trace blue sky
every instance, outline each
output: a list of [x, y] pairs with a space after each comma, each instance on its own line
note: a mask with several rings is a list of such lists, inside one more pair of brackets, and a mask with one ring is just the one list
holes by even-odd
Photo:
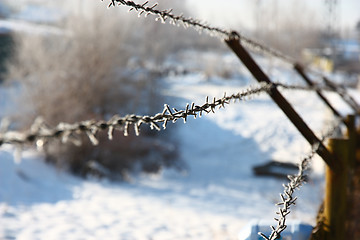
[[[325, 24], [325, 5], [324, 7], [325, 0], [243, 0], [224, 0], [220, 1], [216, 0], [188, 0], [187, 4], [195, 10], [199, 17], [206, 20], [211, 23], [229, 27], [239, 26], [240, 25], [246, 28], [253, 28], [255, 25], [255, 12], [256, 2], [260, 1], [264, 9], [269, 9], [270, 6], [278, 5], [277, 11], [279, 15], [287, 13], [289, 16], [289, 11], [294, 11], [294, 9], [299, 9], [299, 12], [294, 15], [294, 20], [300, 16], [302, 11], [306, 10], [305, 13], [311, 13], [311, 17], [315, 17], [313, 20], [317, 22], [320, 26]], [[360, 0], [338, 0], [339, 20], [342, 28], [355, 28], [356, 22], [360, 20]]]

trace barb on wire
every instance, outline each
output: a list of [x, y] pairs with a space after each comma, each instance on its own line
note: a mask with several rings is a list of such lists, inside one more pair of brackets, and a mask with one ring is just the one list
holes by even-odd
[[[264, 233], [260, 232], [258, 234], [262, 237], [267, 240], [273, 240], [280, 239], [282, 232], [287, 228], [286, 222], [286, 218], [290, 213], [290, 207], [296, 204], [297, 197], [293, 196], [295, 190], [300, 188], [306, 181], [307, 171], [313, 158], [318, 150], [320, 146], [320, 142], [313, 144], [311, 152], [303, 158], [298, 166], [298, 173], [295, 175], [288, 175], [289, 183], [283, 185], [284, 189], [284, 192], [280, 194], [281, 201], [275, 205], [280, 206], [276, 213], [277, 217], [273, 219], [277, 222], [277, 227], [271, 226], [272, 232], [268, 238]], [[334, 134], [340, 123], [339, 121], [335, 121], [325, 134], [323, 134], [320, 140], [322, 142]]]
[[111, 0], [108, 7], [119, 5], [127, 6], [131, 8], [129, 8], [129, 12], [135, 10], [138, 14], [139, 17], [143, 15], [146, 17], [150, 15], [155, 15], [156, 19], [154, 20], [160, 21], [165, 24], [169, 18], [169, 23], [177, 26], [182, 25], [186, 28], [190, 27], [190, 26], [194, 28], [199, 31], [208, 31], [211, 35], [215, 35], [221, 38], [226, 38], [231, 36], [231, 31], [225, 30], [217, 27], [213, 27], [206, 23], [202, 21], [189, 17], [187, 18], [182, 15], [176, 15], [172, 13], [173, 9], [164, 10], [160, 10], [156, 9], [158, 2], [150, 6], [148, 1], [143, 2], [145, 3], [139, 4], [132, 1], [120, 0]]
[[306, 173], [305, 173], [309, 166], [311, 160], [315, 154], [317, 150], [313, 149], [309, 155], [304, 158], [299, 165], [299, 170], [297, 174], [293, 176], [289, 175], [288, 177], [290, 181], [287, 185], [283, 185], [284, 189], [284, 193], [280, 193], [281, 201], [275, 205], [280, 206], [276, 213], [279, 217], [274, 218], [277, 223], [276, 227], [271, 226], [272, 232], [268, 238], [263, 232], [258, 234], [267, 240], [272, 240], [279, 239], [282, 232], [287, 228], [286, 222], [286, 218], [290, 213], [290, 207], [296, 203], [297, 197], [294, 197], [293, 194], [296, 189], [300, 188], [305, 181], [306, 177]]
[[119, 5], [125, 6], [129, 7], [129, 11], [134, 11], [138, 12], [139, 17], [143, 15], [145, 16], [153, 15], [157, 16], [155, 20], [159, 20], [164, 24], [168, 19], [170, 24], [177, 25], [177, 26], [182, 25], [186, 28], [191, 27], [200, 32], [204, 31], [208, 33], [212, 36], [216, 36], [222, 39], [237, 38], [246, 46], [253, 50], [261, 53], [266, 55], [270, 55], [279, 58], [288, 63], [293, 64], [295, 63], [295, 60], [288, 56], [274, 49], [244, 35], [236, 32], [223, 29], [218, 27], [214, 27], [210, 25], [203, 21], [189, 17], [185, 17], [181, 14], [182, 15], [176, 15], [172, 13], [173, 9], [163, 10], [159, 10], [156, 8], [158, 4], [149, 5], [149, 1], [146, 1], [141, 4], [136, 3], [130, 0], [110, 0], [108, 7]]
[[[136, 135], [139, 135], [141, 125], [144, 124], [149, 125], [151, 129], [161, 130], [161, 128], [165, 129], [169, 122], [175, 122], [180, 119], [186, 121], [189, 116], [200, 117], [205, 113], [215, 112], [216, 107], [217, 108], [225, 107], [232, 99], [235, 103], [236, 100], [242, 101], [254, 95], [270, 90], [273, 85], [265, 84], [256, 87], [250, 88], [236, 94], [228, 95], [224, 94], [223, 98], [214, 98], [211, 100], [207, 97], [205, 103], [201, 105], [187, 104], [185, 110], [178, 110], [175, 108], [171, 108], [165, 103], [163, 111], [152, 116], [128, 115], [122, 117], [115, 115], [109, 121], [99, 120], [101, 121], [89, 120], [71, 124], [65, 123], [61, 123], [54, 128], [50, 128], [41, 121], [35, 121], [30, 130], [25, 133], [17, 132], [10, 132], [0, 133], [0, 146], [4, 144], [13, 144], [19, 146], [23, 145], [23, 144], [35, 142], [38, 147], [41, 147], [51, 140], [54, 139], [59, 139], [63, 142], [72, 142], [77, 145], [80, 144], [79, 140], [76, 136], [82, 133], [86, 134], [90, 141], [95, 145], [99, 143], [96, 137], [97, 133], [102, 130], [107, 130], [109, 139], [112, 139], [113, 133], [116, 130], [121, 130], [126, 137], [129, 133], [129, 129], [130, 125], [133, 125]], [[159, 124], [162, 123], [162, 128]]]
[[[191, 27], [200, 32], [204, 31], [213, 36], [218, 37], [223, 40], [231, 39], [235, 38], [240, 40], [243, 45], [254, 51], [264, 55], [271, 56], [275, 57], [293, 66], [297, 65], [297, 61], [290, 56], [283, 53], [277, 50], [249, 37], [244, 35], [244, 34], [233, 31], [231, 31], [221, 28], [212, 26], [205, 22], [200, 20], [189, 17], [185, 17], [181, 14], [182, 15], [176, 15], [172, 13], [173, 9], [161, 10], [157, 9], [158, 4], [149, 5], [149, 1], [146, 1], [141, 4], [136, 3], [130, 0], [110, 0], [108, 7], [119, 5], [120, 6], [125, 6], [129, 7], [129, 11], [136, 11], [139, 17], [152, 15], [156, 16], [155, 20], [159, 20], [165, 24], [168, 19], [170, 24], [177, 25], [177, 26], [182, 25], [186, 28]], [[306, 68], [310, 71], [323, 77], [325, 77], [324, 73], [318, 72], [310, 68]]]
[[159, 123], [162, 123], [162, 128], [166, 129], [168, 122], [175, 122], [180, 119], [183, 119], [185, 123], [189, 116], [197, 117], [201, 116], [205, 113], [215, 112], [216, 107], [222, 108], [232, 100], [234, 101], [238, 100], [242, 101], [254, 95], [269, 91], [275, 87], [279, 87], [290, 90], [304, 90], [313, 91], [316, 87], [307, 87], [283, 84], [281, 83], [273, 83], [269, 84], [261, 84], [256, 87], [250, 87], [242, 92], [236, 94], [228, 95], [224, 94], [223, 98], [213, 98], [211, 101], [207, 96], [206, 101], [203, 105], [187, 104], [184, 110], [171, 109], [166, 103], [162, 112], [153, 116], [127, 115], [123, 117], [116, 115], [107, 121], [101, 120], [100, 121], [90, 120], [80, 122], [72, 124], [64, 123], [60, 123], [54, 129], [47, 126], [42, 119], [37, 119], [27, 133], [15, 132], [0, 132], [0, 146], [4, 144], [13, 144], [19, 146], [28, 143], [36, 142], [37, 147], [41, 148], [52, 139], [59, 139], [63, 142], [71, 142], [78, 146], [82, 143], [76, 136], [83, 132], [95, 146], [99, 143], [96, 137], [97, 133], [102, 130], [107, 130], [110, 141], [115, 130], [121, 130], [126, 137], [129, 133], [129, 128], [131, 124], [134, 128], [135, 134], [139, 136], [140, 130], [140, 126], [143, 124], [149, 125], [151, 129], [161, 130]]

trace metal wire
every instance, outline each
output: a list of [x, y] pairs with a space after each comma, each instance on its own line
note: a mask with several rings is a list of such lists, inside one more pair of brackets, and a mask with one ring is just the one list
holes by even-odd
[[210, 101], [208, 96], [205, 103], [201, 105], [187, 104], [185, 110], [178, 110], [175, 108], [171, 108], [166, 103], [162, 112], [152, 116], [128, 115], [121, 117], [117, 115], [113, 116], [110, 120], [106, 121], [102, 120], [100, 121], [90, 120], [72, 124], [65, 123], [61, 123], [54, 128], [50, 128], [42, 121], [35, 121], [30, 130], [25, 133], [19, 132], [10, 132], [0, 133], [0, 146], [4, 144], [9, 144], [22, 145], [28, 143], [35, 142], [40, 147], [52, 139], [59, 139], [63, 142], [71, 141], [75, 144], [80, 144], [75, 136], [81, 133], [85, 133], [93, 144], [97, 146], [98, 142], [96, 135], [100, 130], [108, 130], [109, 139], [112, 139], [112, 137], [114, 130], [121, 130], [126, 137], [129, 133], [129, 126], [133, 124], [136, 135], [139, 135], [141, 125], [145, 124], [149, 125], [151, 129], [162, 130], [158, 123], [161, 123], [164, 130], [169, 122], [175, 122], [180, 119], [186, 121], [189, 116], [193, 116], [195, 119], [198, 115], [201, 117], [204, 112], [207, 113], [214, 112], [216, 107], [225, 107], [225, 105], [230, 103], [230, 100], [237, 100], [241, 101], [245, 100], [249, 97], [264, 92], [269, 91], [273, 85], [260, 85], [229, 96], [225, 95], [221, 98], [214, 98]]
[[311, 91], [323, 91], [332, 92], [336, 92], [336, 89], [335, 89], [318, 84], [314, 83], [313, 86], [294, 85], [291, 85], [283, 83], [277, 82], [279, 83], [273, 83], [274, 86], [280, 87], [287, 90], [294, 90]]
[[[189, 17], [185, 17], [181, 14], [182, 15], [176, 15], [172, 13], [173, 9], [163, 10], [157, 10], [158, 3], [149, 6], [149, 1], [146, 1], [141, 4], [136, 3], [130, 0], [110, 0], [108, 7], [119, 5], [130, 7], [129, 12], [135, 10], [140, 18], [143, 14], [145, 17], [149, 15], [153, 15], [157, 16], [155, 20], [161, 20], [162, 23], [167, 23], [165, 22], [169, 19], [170, 24], [179, 26], [181, 24], [186, 28], [191, 27], [200, 32], [204, 31], [208, 33], [209, 35], [218, 37], [223, 40], [234, 38], [239, 39], [244, 46], [254, 51], [267, 56], [272, 56], [280, 59], [286, 63], [291, 64], [289, 65], [294, 66], [298, 63], [295, 59], [279, 51], [242, 34], [235, 31], [232, 31], [217, 27], [212, 26], [203, 21]], [[306, 69], [311, 72], [321, 76], [325, 77], [324, 73], [318, 72], [311, 68], [307, 67]]]
[[315, 87], [308, 87], [289, 85], [277, 83], [271, 84], [261, 84], [256, 87], [250, 87], [243, 91], [236, 94], [228, 95], [224, 94], [223, 98], [214, 98], [210, 101], [208, 96], [205, 103], [201, 105], [187, 104], [184, 110], [171, 109], [166, 103], [162, 112], [153, 116], [127, 115], [123, 117], [116, 115], [107, 121], [101, 120], [100, 121], [90, 120], [80, 122], [72, 124], [66, 123], [60, 123], [54, 128], [49, 127], [41, 120], [36, 120], [30, 129], [25, 132], [17, 132], [13, 131], [0, 133], [0, 145], [7, 144], [23, 145], [27, 143], [35, 142], [37, 146], [42, 146], [52, 139], [59, 139], [63, 142], [70, 141], [77, 145], [80, 144], [79, 139], [75, 136], [81, 133], [85, 133], [93, 144], [97, 146], [98, 142], [96, 135], [100, 130], [108, 130], [109, 139], [112, 139], [113, 130], [121, 130], [126, 137], [129, 133], [129, 126], [133, 124], [136, 135], [140, 134], [140, 126], [143, 124], [149, 125], [151, 129], [162, 130], [158, 123], [162, 123], [162, 127], [164, 130], [169, 122], [175, 122], [180, 119], [186, 121], [189, 116], [195, 117], [200, 116], [204, 113], [214, 112], [217, 107], [221, 108], [230, 103], [231, 100], [235, 101], [237, 100], [242, 101], [260, 93], [269, 91], [275, 87], [291, 90], [302, 90], [313, 91]]
[[[52, 139], [59, 139], [63, 142], [71, 142], [77, 145], [82, 142], [75, 136], [84, 132], [92, 143], [96, 145], [99, 143], [96, 135], [99, 131], [108, 130], [108, 138], [112, 140], [115, 129], [121, 131], [126, 137], [129, 133], [129, 126], [133, 124], [136, 136], [140, 134], [140, 125], [145, 124], [149, 125], [151, 129], [161, 130], [159, 123], [162, 123], [162, 128], [166, 129], [168, 123], [183, 119], [185, 124], [189, 116], [200, 117], [205, 113], [215, 112], [216, 108], [225, 107], [232, 99], [235, 103], [236, 100], [242, 101], [254, 95], [269, 91], [275, 87], [279, 87], [290, 90], [305, 90], [312, 91], [323, 90], [340, 92], [338, 88], [332, 89], [325, 89], [316, 85], [311, 87], [288, 85], [280, 83], [274, 83], [270, 84], [263, 84], [257, 87], [248, 89], [242, 92], [228, 96], [226, 94], [221, 98], [214, 98], [211, 102], [207, 96], [204, 105], [187, 104], [184, 110], [172, 109], [165, 103], [163, 111], [152, 116], [128, 115], [121, 117], [115, 114], [109, 121], [99, 120], [101, 121], [89, 120], [71, 124], [65, 123], [61, 123], [54, 128], [50, 128], [41, 120], [36, 120], [29, 131], [25, 132], [0, 132], [0, 147], [4, 144], [13, 144], [22, 147], [22, 145], [35, 142], [38, 147], [42, 147]], [[141, 16], [155, 15], [156, 19], [165, 24], [168, 19], [170, 24], [177, 25], [181, 24], [186, 28], [191, 27], [200, 32], [204, 31], [214, 36], [224, 39], [235, 38], [240, 40], [242, 44], [257, 52], [267, 55], [274, 56], [294, 66], [296, 60], [282, 53], [242, 34], [217, 27], [214, 27], [200, 20], [189, 17], [187, 18], [182, 15], [175, 15], [172, 13], [173, 9], [163, 10], [156, 9], [157, 3], [151, 6], [148, 5], [149, 1], [139, 4], [132, 1], [120, 0], [110, 0], [109, 7], [119, 5], [130, 7], [129, 11], [135, 10]], [[322, 142], [334, 133], [339, 123], [337, 123], [332, 129], [322, 136], [320, 141], [312, 146], [312, 151], [305, 157], [301, 160], [297, 174], [288, 176], [289, 180], [289, 184], [283, 184], [284, 192], [280, 194], [281, 201], [276, 205], [280, 206], [276, 213], [278, 217], [274, 218], [277, 223], [276, 227], [271, 226], [272, 231], [269, 237], [262, 233], [258, 234], [265, 239], [270, 240], [280, 239], [282, 233], [286, 228], [286, 218], [290, 213], [290, 207], [296, 203], [297, 197], [293, 196], [295, 190], [300, 188], [306, 181], [306, 171], [309, 167], [311, 161], [320, 147]]]
[[340, 123], [339, 121], [335, 121], [333, 124], [325, 134], [323, 134], [319, 142], [313, 145], [311, 151], [308, 155], [303, 158], [298, 166], [298, 173], [295, 175], [289, 175], [289, 183], [283, 185], [284, 189], [284, 192], [280, 194], [281, 201], [275, 205], [280, 206], [276, 214], [278, 217], [274, 218], [277, 223], [277, 227], [271, 226], [272, 232], [268, 238], [264, 233], [260, 232], [258, 234], [262, 237], [267, 240], [273, 240], [280, 239], [282, 232], [287, 228], [286, 222], [286, 218], [290, 213], [290, 207], [296, 203], [297, 197], [293, 196], [295, 190], [300, 188], [306, 181], [307, 177], [307, 173], [306, 173], [315, 154], [319, 149], [320, 145], [319, 143], [324, 141], [331, 136], [332, 136], [337, 129]]
[[[270, 56], [278, 58], [294, 67], [298, 63], [295, 59], [281, 52], [247, 36], [241, 33], [234, 31], [227, 30], [219, 27], [215, 27], [210, 25], [204, 21], [190, 17], [185, 17], [181, 14], [182, 15], [176, 15], [172, 13], [173, 9], [163, 10], [157, 10], [158, 3], [149, 6], [149, 1], [146, 1], [141, 4], [136, 3], [130, 0], [110, 0], [108, 7], [115, 6], [125, 6], [130, 7], [129, 12], [134, 10], [134, 11], [138, 12], [138, 16], [147, 16], [152, 15], [156, 16], [155, 20], [159, 20], [163, 23], [166, 23], [169, 19], [169, 23], [178, 26], [182, 24], [185, 28], [191, 27], [200, 32], [205, 32], [212, 36], [215, 36], [223, 40], [234, 38], [239, 39], [244, 46], [254, 51], [266, 56]], [[326, 76], [322, 73], [314, 70], [314, 69], [307, 67], [306, 69], [311, 72], [324, 77]]]
[[[48, 127], [42, 119], [37, 119], [28, 132], [0, 132], [0, 146], [4, 144], [12, 144], [17, 146], [16, 152], [19, 158], [23, 145], [35, 142], [37, 147], [41, 148], [53, 139], [60, 139], [62, 143], [71, 142], [76, 145], [82, 145], [77, 135], [85, 133], [93, 145], [97, 145], [99, 142], [95, 135], [100, 131], [108, 130], [108, 139], [113, 139], [113, 134], [115, 130], [122, 131], [126, 137], [129, 133], [129, 126], [133, 124], [136, 136], [140, 134], [140, 125], [145, 124], [149, 125], [151, 129], [162, 130], [158, 123], [162, 123], [162, 128], [166, 129], [167, 125], [170, 121], [174, 123], [179, 119], [183, 119], [185, 124], [189, 116], [200, 117], [205, 113], [215, 112], [216, 107], [223, 108], [233, 100], [235, 102], [236, 100], [243, 101], [248, 99], [263, 92], [268, 92], [275, 88], [279, 87], [290, 90], [300, 90], [313, 91], [319, 88], [318, 86], [306, 87], [302, 86], [288, 85], [280, 83], [273, 83], [269, 84], [262, 84], [256, 87], [250, 87], [246, 90], [229, 96], [225, 93], [222, 98], [214, 98], [211, 102], [207, 96], [205, 103], [201, 105], [187, 104], [184, 110], [172, 109], [165, 103], [163, 111], [152, 116], [128, 115], [121, 117], [115, 114], [109, 121], [99, 120], [101, 121], [89, 120], [71, 124], [65, 123], [61, 123], [54, 128]], [[282, 200], [277, 205], [282, 206], [277, 213], [278, 217], [274, 219], [278, 222], [276, 227], [271, 226], [272, 232], [269, 237], [262, 233], [258, 234], [267, 240], [274, 240], [279, 238], [286, 227], [286, 217], [290, 212], [290, 207], [295, 204], [297, 198], [293, 196], [294, 191], [299, 188], [305, 182], [306, 176], [306, 172], [312, 159], [324, 140], [333, 134], [339, 123], [338, 121], [327, 133], [323, 135], [318, 143], [313, 145], [312, 150], [299, 164], [299, 170], [297, 174], [293, 176], [288, 176], [290, 181], [287, 185], [284, 185], [284, 193], [280, 195]]]
[[246, 46], [255, 51], [266, 55], [270, 55], [279, 58], [288, 63], [293, 64], [295, 63], [295, 60], [279, 51], [274, 49], [244, 35], [234, 31], [230, 31], [222, 28], [212, 26], [203, 21], [189, 17], [185, 17], [181, 14], [182, 15], [176, 15], [172, 13], [173, 9], [164, 10], [160, 10], [156, 9], [158, 2], [150, 6], [148, 1], [146, 1], [141, 4], [135, 3], [134, 1], [118, 0], [110, 0], [108, 7], [119, 5], [120, 6], [125, 6], [130, 7], [129, 11], [134, 11], [138, 12], [138, 16], [145, 16], [153, 15], [157, 16], [155, 20], [159, 20], [164, 24], [169, 18], [169, 23], [174, 25], [178, 25], [182, 24], [186, 28], [191, 27], [200, 32], [204, 31], [213, 36], [218, 37], [222, 39], [237, 38]]
[[350, 105], [356, 112], [360, 112], [360, 107], [358, 103], [356, 101], [347, 91], [345, 86], [341, 84], [336, 84], [325, 77], [323, 77], [324, 82], [328, 85], [330, 89], [339, 94], [342, 99]]

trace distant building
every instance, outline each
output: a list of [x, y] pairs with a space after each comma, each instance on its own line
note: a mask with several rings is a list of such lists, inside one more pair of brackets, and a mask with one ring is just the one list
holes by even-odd
[[326, 72], [332, 72], [334, 67], [333, 66], [333, 61], [329, 58], [327, 53], [326, 53], [328, 49], [311, 49], [307, 48], [302, 51], [302, 56], [306, 63], [307, 63]]
[[350, 74], [360, 74], [360, 44], [359, 40], [355, 39], [331, 39], [325, 46], [327, 47], [316, 49], [305, 49], [303, 52], [303, 56], [305, 61], [319, 68], [324, 71], [328, 72], [337, 71], [342, 71], [346, 72]]

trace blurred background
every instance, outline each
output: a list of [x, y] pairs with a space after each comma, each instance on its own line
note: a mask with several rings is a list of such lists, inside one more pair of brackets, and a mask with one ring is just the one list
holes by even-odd
[[230, 0], [221, 2], [211, 1], [188, 1], [188, 4], [192, 6], [201, 18], [206, 19], [210, 22], [223, 26], [233, 28], [249, 34], [286, 53], [305, 61], [310, 61], [319, 67], [327, 71], [340, 70], [353, 73], [359, 73], [359, 47], [360, 25], [359, 21], [360, 15], [360, 2], [355, 0], [342, 0], [298, 1], [274, 0], [268, 1], [258, 0], [254, 1], [240, 0]]
[[[163, 93], [167, 88], [163, 78], [171, 74], [184, 74], [201, 71], [207, 79], [218, 77], [226, 79], [240, 74], [229, 65], [219, 64], [218, 60], [208, 52], [225, 54], [228, 50], [218, 39], [199, 34], [195, 31], [156, 22], [126, 13], [127, 8], [106, 8], [107, 2], [84, 0], [51, 1], [33, 0], [12, 1], [2, 0], [0, 6], [0, 82], [19, 86], [14, 103], [16, 110], [11, 112], [10, 117], [17, 123], [10, 126], [15, 129], [28, 129], [39, 115], [49, 125], [54, 126], [62, 122], [71, 123], [88, 119], [109, 120], [114, 114], [125, 115], [131, 113], [152, 115], [160, 109], [167, 98]], [[306, 65], [310, 65], [328, 73], [337, 72], [347, 76], [346, 85], [357, 86], [360, 70], [360, 2], [352, 0], [297, 1], [293, 0], [249, 1], [179, 1], [159, 1], [162, 9], [173, 8], [175, 13], [205, 19], [209, 24], [239, 31], [289, 55]], [[155, 173], [164, 168], [172, 167], [179, 170], [186, 168], [184, 162], [179, 161], [176, 134], [172, 133], [173, 128], [163, 134], [144, 128], [139, 138], [132, 133], [126, 138], [118, 134], [115, 141], [108, 141], [105, 133], [99, 135], [100, 146], [95, 147], [83, 137], [72, 142], [82, 141], [83, 145], [48, 143], [44, 149], [47, 161], [81, 176], [93, 175], [124, 179], [131, 172], [144, 172]], [[186, 54], [187, 50], [202, 52], [203, 59], [200, 64], [183, 60], [191, 58], [193, 54]]]
[[[143, 18], [137, 19], [126, 13], [126, 8], [105, 8], [106, 2], [85, 0], [71, 1], [47, 1], [35, 0], [5, 1], [0, 4], [0, 66], [1, 80], [22, 82], [21, 98], [17, 113], [20, 126], [27, 129], [37, 116], [42, 116], [48, 124], [55, 125], [62, 121], [69, 122], [90, 119], [107, 119], [114, 113], [124, 114], [129, 113], [150, 114], [160, 107], [164, 100], [160, 93], [163, 85], [159, 79], [170, 71], [167, 65], [169, 55], [182, 52], [186, 49], [225, 51], [224, 45], [216, 39], [179, 28], [173, 28], [167, 24], [163, 25]], [[348, 83], [356, 86], [360, 69], [360, 43], [360, 4], [357, 0], [291, 1], [280, 0], [264, 1], [203, 1], [173, 1], [159, 1], [162, 8], [174, 8], [176, 12], [206, 20], [213, 25], [234, 29], [257, 39], [293, 57], [306, 64], [310, 64], [326, 72], [341, 71], [348, 75]], [[112, 142], [106, 142], [97, 150], [89, 151], [91, 144], [80, 147], [51, 145], [47, 149], [47, 160], [60, 165], [70, 162], [72, 171], [86, 175], [91, 164], [88, 159], [95, 159], [103, 165], [117, 172], [132, 168], [126, 159], [133, 155], [138, 159], [148, 156], [154, 147], [150, 139], [155, 138], [162, 142], [172, 142], [167, 139], [159, 140], [169, 133], [159, 136], [155, 133], [144, 130], [143, 135], [135, 141], [145, 141], [143, 150], [132, 150], [132, 135], [125, 140], [118, 136], [124, 148], [114, 147]], [[144, 170], [155, 171], [162, 165], [170, 166], [174, 163], [167, 159], [169, 155], [174, 156], [176, 149], [173, 145], [157, 151], [159, 161], [140, 164]], [[219, 67], [214, 60], [206, 59], [205, 66], [207, 75], [230, 75], [229, 70]], [[120, 166], [113, 166], [114, 162], [108, 158], [123, 158], [123, 161], [114, 161]], [[20, 118], [24, 111], [29, 117]], [[121, 157], [128, 151], [129, 156]], [[115, 154], [117, 148], [121, 154]]]
[[[272, 159], [295, 162], [311, 148], [268, 98], [262, 96], [242, 106], [231, 105], [219, 114], [194, 121], [190, 120], [186, 125], [170, 124], [166, 131], [156, 132], [143, 125], [139, 137], [131, 127], [129, 136], [124, 137], [121, 130], [115, 132], [114, 140], [110, 141], [106, 132], [97, 134], [99, 145], [94, 147], [86, 136], [71, 136], [71, 141], [65, 144], [55, 141], [47, 142], [40, 154], [23, 147], [23, 162], [17, 162], [17, 145], [10, 149], [3, 147], [0, 152], [0, 216], [7, 224], [3, 229], [0, 223], [0, 238], [9, 239], [39, 239], [50, 234], [56, 239], [106, 238], [115, 239], [180, 239], [237, 239], [237, 231], [253, 218], [273, 219], [273, 210], [266, 212], [275, 202], [284, 179], [266, 179], [253, 176], [252, 167]], [[161, 112], [165, 102], [182, 110], [187, 102], [203, 103], [205, 96], [215, 96], [242, 91], [256, 82], [221, 40], [187, 29], [157, 22], [145, 17], [138, 18], [136, 12], [127, 13], [128, 7], [107, 7], [110, 1], [90, 0], [0, 0], [0, 131], [32, 129], [34, 122], [54, 127], [63, 122], [72, 123], [89, 119], [108, 120], [115, 114], [122, 116], [128, 114], [151, 115]], [[174, 8], [173, 13], [205, 20], [209, 24], [241, 32], [333, 77], [334, 81], [350, 87], [356, 97], [360, 71], [360, 0], [222, 0], [161, 0], [158, 9]], [[292, 217], [313, 223], [322, 198], [324, 166], [315, 161], [311, 178]], [[320, 133], [329, 114], [312, 94], [296, 93], [287, 95], [316, 133]], [[290, 69], [275, 59], [254, 54], [255, 58], [271, 78], [290, 84], [303, 83]], [[349, 112], [341, 103], [339, 109]], [[111, 183], [122, 183], [121, 188]], [[101, 182], [90, 182], [95, 179]]]

